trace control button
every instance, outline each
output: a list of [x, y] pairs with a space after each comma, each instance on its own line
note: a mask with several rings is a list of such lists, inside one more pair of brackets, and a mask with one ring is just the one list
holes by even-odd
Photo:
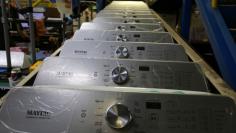
[[117, 48], [115, 53], [116, 55], [116, 57], [121, 58], [128, 58], [129, 54], [128, 49], [125, 47], [122, 46]]
[[106, 113], [106, 119], [109, 125], [113, 128], [120, 129], [126, 127], [131, 122], [132, 118], [131, 112], [129, 111], [128, 107], [124, 106], [126, 105], [120, 104], [115, 104], [108, 108], [108, 109]]
[[129, 78], [128, 74], [128, 70], [127, 72], [126, 68], [122, 67], [116, 67], [112, 72], [112, 79], [114, 83], [119, 84], [123, 84], [127, 82], [128, 80], [128, 76]]
[[118, 35], [116, 38], [117, 41], [121, 41], [124, 42], [128, 41], [128, 39], [126, 35]]

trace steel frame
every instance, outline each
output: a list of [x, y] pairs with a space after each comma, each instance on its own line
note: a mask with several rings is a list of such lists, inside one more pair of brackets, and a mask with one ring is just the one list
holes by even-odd
[[[219, 8], [212, 8], [211, 4], [211, 0], [195, 0], [196, 3], [200, 12], [203, 22], [205, 28], [208, 34], [209, 39], [212, 45], [211, 45], [215, 56], [222, 75], [225, 81], [235, 90], [236, 90], [236, 45], [232, 36], [223, 18]], [[184, 18], [189, 18], [189, 16], [183, 16], [185, 15], [189, 15], [189, 13], [184, 13], [182, 17], [182, 24], [180, 25], [187, 25], [188, 21], [184, 21]], [[186, 33], [187, 29], [191, 27], [189, 26], [190, 27], [185, 26], [182, 30], [182, 33]], [[186, 3], [182, 6], [191, 6], [191, 4], [186, 4]], [[187, 9], [190, 7], [182, 7]], [[187, 1], [189, 0], [185, 0], [183, 1]]]

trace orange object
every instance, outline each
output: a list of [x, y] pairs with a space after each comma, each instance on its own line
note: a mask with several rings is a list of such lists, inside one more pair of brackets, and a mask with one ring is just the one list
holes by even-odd
[[31, 72], [41, 65], [43, 62], [44, 61], [38, 61], [32, 65], [29, 69], [30, 73]]
[[44, 20], [35, 20], [36, 26], [36, 32], [38, 37], [44, 35], [47, 31], [45, 27]]

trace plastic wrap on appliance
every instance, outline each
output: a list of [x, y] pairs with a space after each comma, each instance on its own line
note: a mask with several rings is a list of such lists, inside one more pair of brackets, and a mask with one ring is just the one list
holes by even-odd
[[115, 10], [102, 10], [97, 14], [112, 14], [110, 13], [115, 14], [125, 14], [129, 15], [138, 14], [146, 14], [151, 15], [149, 14], [153, 14], [155, 13], [151, 10], [142, 10], [144, 11], [140, 10], [130, 10], [132, 9], [128, 10], [117, 9]]
[[132, 24], [116, 23], [111, 22], [97, 23], [86, 22], [81, 25], [80, 30], [109, 30], [126, 31], [151, 31], [160, 32], [164, 32], [164, 30], [160, 23], [156, 24], [144, 24], [146, 23]]
[[107, 6], [103, 9], [106, 10], [118, 10], [116, 9], [121, 10], [119, 9], [128, 10], [134, 10], [145, 11], [149, 11], [150, 9], [146, 6], [139, 6], [141, 5], [137, 6], [126, 6], [122, 5], [124, 6], [120, 6], [114, 5], [115, 6], [110, 5], [108, 6]]
[[[50, 57], [45, 60], [35, 80], [34, 85], [86, 85], [109, 86], [138, 87], [155, 88], [161, 88], [182, 90], [203, 91], [208, 91], [207, 85], [204, 76], [201, 71], [199, 66], [197, 64], [188, 62], [166, 61], [149, 60], [143, 61], [138, 60], [118, 59], [106, 59], [66, 58], [62, 58]], [[124, 78], [122, 75], [121, 83], [117, 83], [116, 74], [117, 69], [121, 69], [124, 70]]]
[[[220, 133], [234, 133], [235, 129], [235, 105], [231, 99], [222, 96], [201, 94], [197, 95], [193, 94], [157, 93], [152, 93], [146, 92], [138, 93], [134, 91], [115, 91], [117, 88], [110, 87], [98, 90], [94, 89], [95, 87], [51, 87], [42, 87], [20, 88], [12, 89], [4, 101], [0, 111], [0, 133], [76, 133], [81, 132], [86, 133], [90, 133], [102, 130], [111, 133], [118, 133], [116, 132], [128, 133], [136, 131], [145, 131], [149, 133], [163, 132], [168, 133], [174, 132], [179, 133], [190, 131], [192, 133], [211, 133], [216, 130]], [[118, 103], [125, 105], [130, 109], [130, 113], [133, 114], [133, 119], [126, 130], [115, 130], [111, 128], [105, 118], [108, 108]], [[154, 121], [150, 121], [149, 117], [150, 112], [153, 119], [157, 113], [159, 117], [158, 122]], [[181, 128], [169, 128], [174, 125], [179, 125]], [[141, 111], [137, 115], [137, 108]], [[158, 106], [153, 106], [153, 104], [158, 104]], [[190, 128], [192, 124], [195, 128]], [[140, 126], [136, 127], [134, 123]], [[149, 106], [146, 104], [152, 104]]]
[[155, 15], [151, 14], [134, 14], [136, 15], [132, 14], [111, 14], [113, 13], [107, 14], [103, 14], [99, 13], [101, 14], [96, 14], [96, 17], [114, 17], [129, 18], [157, 18]]
[[118, 58], [129, 59], [150, 60], [155, 60], [184, 61], [188, 61], [188, 57], [185, 53], [184, 48], [180, 45], [179, 45], [172, 43], [157, 43], [129, 42], [115, 42], [105, 41], [107, 42], [101, 41], [79, 41], [67, 40], [61, 48], [60, 57], [64, 57], [85, 58]]
[[71, 120], [73, 116], [73, 111], [76, 106], [78, 98], [78, 94], [73, 93], [73, 91], [59, 89], [57, 90], [46, 92], [48, 91], [44, 90], [49, 88], [43, 88], [38, 90], [33, 88], [26, 89], [24, 88], [19, 88], [17, 89], [12, 89], [3, 103], [0, 115], [0, 132], [3, 133], [11, 132], [12, 133], [65, 133], [69, 131]]
[[173, 39], [171, 35], [167, 32], [160, 32], [142, 31], [122, 31], [104, 30], [76, 30], [72, 39], [75, 40], [94, 41], [94, 40], [99, 41], [112, 41], [129, 42], [146, 42], [165, 43], [173, 43]]
[[93, 19], [94, 24], [95, 23], [104, 22], [109, 22], [124, 23], [129, 23], [133, 24], [132, 23], [134, 24], [139, 23], [156, 24], [160, 23], [160, 20], [157, 18], [130, 18], [114, 17], [97, 17]]

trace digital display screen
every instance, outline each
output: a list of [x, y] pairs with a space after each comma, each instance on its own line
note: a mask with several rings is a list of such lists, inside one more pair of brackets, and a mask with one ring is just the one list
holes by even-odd
[[135, 29], [137, 27], [133, 26], [130, 26], [131, 29]]
[[135, 34], [134, 37], [139, 38], [140, 38], [140, 34]]
[[146, 108], [149, 109], [161, 109], [161, 103], [159, 102], [146, 102]]
[[150, 71], [150, 68], [147, 66], [139, 66], [139, 71]]
[[137, 51], [138, 50], [144, 51], [145, 49], [145, 47], [137, 47]]

